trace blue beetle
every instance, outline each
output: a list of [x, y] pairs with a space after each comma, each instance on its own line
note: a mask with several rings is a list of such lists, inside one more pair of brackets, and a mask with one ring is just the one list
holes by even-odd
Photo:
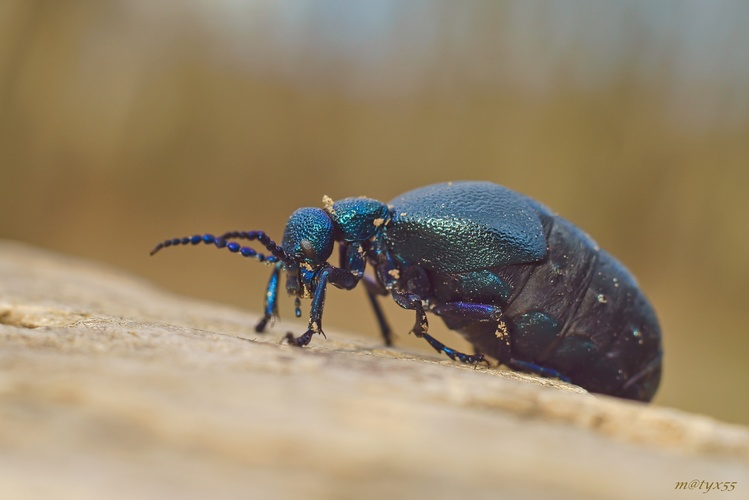
[[[152, 254], [167, 246], [205, 243], [274, 265], [265, 296], [264, 316], [255, 328], [260, 333], [278, 313], [279, 273], [286, 271], [286, 292], [295, 298], [295, 313], [300, 317], [300, 299], [312, 299], [308, 331], [297, 337], [287, 334], [289, 344], [306, 346], [314, 334], [321, 334], [325, 292], [328, 284], [350, 291], [362, 280], [387, 345], [392, 345], [391, 331], [376, 297], [390, 295], [400, 307], [415, 311], [416, 320], [411, 332], [451, 358], [470, 364], [481, 363], [488, 356], [511, 368], [567, 380], [593, 392], [644, 401], [651, 401], [660, 381], [662, 362], [661, 334], [655, 312], [627, 269], [602, 249], [583, 231], [531, 198], [490, 182], [452, 182], [422, 187], [399, 196], [387, 204], [366, 197], [348, 198], [335, 202], [324, 196], [324, 208], [299, 208], [289, 218], [280, 247], [261, 231], [235, 231], [216, 237], [210, 234], [166, 240], [155, 247]], [[475, 347], [475, 354], [461, 353], [444, 345], [428, 333], [427, 311], [441, 317], [449, 329], [458, 331]], [[238, 244], [235, 239], [256, 240], [271, 252], [267, 255]], [[341, 260], [338, 268], [328, 262], [337, 241]], [[368, 262], [374, 270], [372, 278], [364, 272]]]

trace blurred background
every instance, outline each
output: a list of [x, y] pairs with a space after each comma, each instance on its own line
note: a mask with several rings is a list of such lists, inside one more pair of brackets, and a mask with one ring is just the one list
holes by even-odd
[[[300, 206], [321, 206], [321, 198], [365, 195], [385, 201], [417, 186], [449, 180], [480, 179], [500, 183], [536, 198], [585, 229], [632, 270], [659, 313], [665, 340], [665, 373], [657, 403], [749, 425], [748, 383], [749, 209], [749, 3], [739, 1], [563, 1], [409, 1], [109, 0], [3, 0], [0, 4], [0, 236], [113, 264], [175, 291], [260, 311], [269, 268], [208, 247], [171, 250], [151, 259], [147, 254], [158, 240], [201, 232], [264, 229], [279, 241], [288, 215]], [[363, 291], [332, 290], [328, 296], [324, 325], [360, 333], [379, 343], [379, 334]], [[385, 309], [399, 334], [398, 344], [430, 350], [428, 345], [407, 335], [414, 316], [388, 302]], [[433, 319], [434, 334], [450, 346], [465, 346]], [[291, 329], [292, 302], [283, 300], [279, 331]]]

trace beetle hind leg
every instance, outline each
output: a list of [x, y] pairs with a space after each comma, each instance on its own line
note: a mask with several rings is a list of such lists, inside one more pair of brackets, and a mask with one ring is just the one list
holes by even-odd
[[568, 383], [572, 380], [555, 369], [548, 368], [534, 363], [518, 360], [513, 358], [507, 362], [507, 366], [513, 369], [538, 375], [550, 378], [556, 378]]
[[482, 354], [478, 353], [469, 355], [448, 347], [428, 334], [428, 322], [424, 308], [421, 299], [414, 294], [392, 291], [391, 293], [396, 303], [403, 308], [416, 311], [416, 320], [414, 326], [411, 331], [416, 337], [425, 339], [438, 353], [443, 353], [452, 359], [468, 364], [488, 363]]
[[[448, 327], [455, 330], [460, 330], [481, 323], [493, 325], [494, 333], [492, 337], [492, 343], [497, 349], [489, 355], [496, 356], [500, 363], [505, 365], [512, 369], [536, 374], [545, 377], [556, 378], [567, 382], [571, 379], [559, 371], [536, 363], [517, 359], [513, 355], [511, 337], [509, 329], [503, 318], [503, 313], [499, 306], [493, 305], [462, 302], [453, 302], [440, 305], [434, 308], [434, 312], [442, 317]], [[556, 323], [552, 323], [545, 315], [536, 314], [526, 317], [522, 317], [523, 321], [515, 323], [514, 339], [526, 340], [528, 336], [538, 337], [545, 332], [553, 337], [557, 334]]]
[[485, 363], [489, 365], [488, 361], [484, 358], [483, 354], [478, 353], [471, 355], [465, 354], [448, 347], [427, 333], [416, 334], [417, 337], [424, 338], [438, 353], [444, 353], [453, 360], [458, 360], [467, 364], [472, 364]]
[[[503, 317], [503, 313], [500, 307], [495, 305], [464, 302], [448, 302], [434, 307], [432, 312], [441, 317], [449, 329], [459, 331], [467, 340], [473, 344], [478, 353], [483, 351], [503, 363], [512, 358], [509, 332]], [[493, 350], [484, 351], [487, 346], [467, 335], [465, 329], [472, 326], [481, 325], [483, 331], [488, 332], [487, 327], [491, 328], [491, 345]]]

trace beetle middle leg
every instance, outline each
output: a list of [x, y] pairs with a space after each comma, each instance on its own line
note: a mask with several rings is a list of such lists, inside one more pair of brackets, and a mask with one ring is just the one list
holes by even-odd
[[393, 290], [391, 294], [396, 303], [403, 308], [416, 311], [416, 320], [414, 326], [411, 331], [417, 338], [424, 338], [438, 353], [444, 353], [453, 360], [458, 360], [464, 363], [471, 364], [477, 364], [485, 361], [483, 354], [469, 355], [448, 347], [428, 334], [428, 322], [422, 301], [417, 295]]
[[339, 245], [340, 268], [350, 272], [357, 280], [363, 280], [368, 298], [374, 311], [385, 345], [392, 346], [392, 331], [385, 317], [377, 299], [377, 295], [386, 296], [389, 292], [379, 279], [374, 279], [364, 273], [367, 261], [365, 248], [358, 242], [346, 242]]
[[388, 295], [388, 291], [382, 284], [366, 275], [363, 278], [363, 281], [367, 295], [373, 309], [386, 346], [392, 346], [392, 330], [379, 304], [377, 296], [384, 296]]

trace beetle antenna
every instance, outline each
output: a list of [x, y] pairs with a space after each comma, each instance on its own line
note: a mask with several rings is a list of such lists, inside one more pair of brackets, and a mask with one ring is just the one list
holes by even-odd
[[281, 246], [277, 245], [264, 231], [234, 231], [225, 233], [217, 239], [229, 240], [230, 239], [246, 239], [252, 241], [256, 240], [264, 246], [277, 259], [289, 264], [293, 263], [293, 258], [286, 253]]
[[[245, 257], [258, 259], [260, 262], [275, 263], [282, 260], [285, 263], [290, 263], [291, 259], [269, 236], [262, 231], [235, 231], [225, 233], [217, 238], [213, 234], [194, 235], [190, 237], [175, 238], [164, 241], [155, 246], [149, 255], [154, 255], [163, 248], [180, 245], [196, 245], [202, 243], [209, 244], [213, 244], [218, 248], [226, 248], [233, 253], [239, 253]], [[242, 247], [239, 243], [226, 241], [232, 239], [245, 239], [253, 241], [257, 240], [270, 251], [272, 255], [266, 255], [255, 250], [249, 247]]]

